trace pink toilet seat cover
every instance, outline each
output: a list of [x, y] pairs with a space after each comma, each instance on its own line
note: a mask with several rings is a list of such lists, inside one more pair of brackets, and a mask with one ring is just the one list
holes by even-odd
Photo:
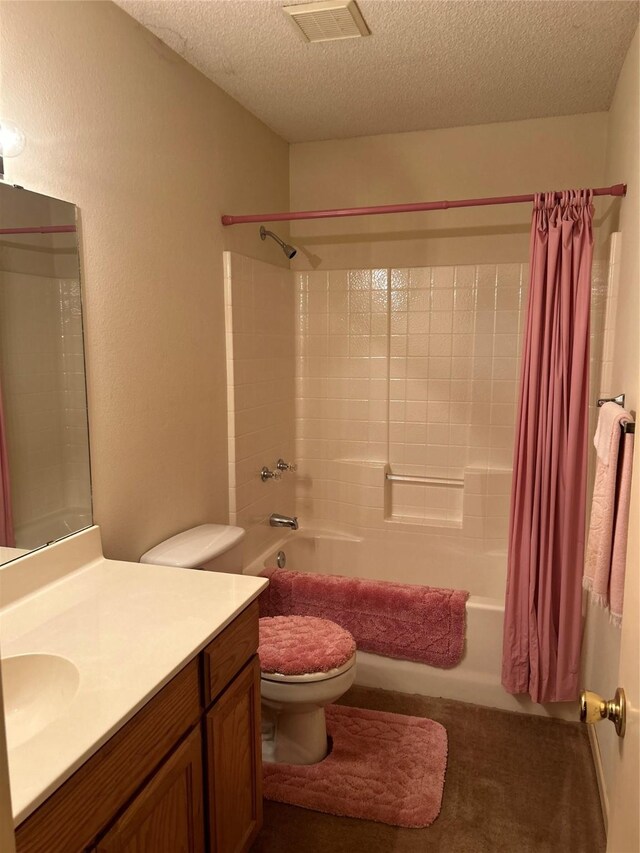
[[298, 675], [329, 671], [344, 665], [356, 652], [356, 644], [352, 635], [340, 626], [328, 620], [315, 617], [301, 616], [262, 617], [259, 621], [259, 645], [258, 652], [262, 671], [266, 673], [279, 673], [285, 675]]

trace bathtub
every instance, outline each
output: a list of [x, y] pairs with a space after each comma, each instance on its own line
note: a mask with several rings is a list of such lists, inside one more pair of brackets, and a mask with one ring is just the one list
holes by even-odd
[[246, 566], [243, 573], [257, 575], [266, 567], [275, 567], [278, 551], [285, 552], [287, 569], [316, 573], [338, 574], [407, 583], [427, 583], [431, 586], [468, 589], [471, 593], [468, 601], [465, 652], [460, 665], [448, 670], [363, 652], [357, 652], [356, 685], [452, 699], [507, 710], [573, 720], [577, 719], [577, 703], [556, 703], [546, 706], [533, 703], [529, 699], [508, 694], [501, 686], [501, 665], [506, 557], [505, 553], [473, 554], [463, 552], [452, 539], [435, 541], [426, 551], [416, 560], [416, 547], [403, 534], [390, 532], [383, 538], [366, 539], [327, 531], [302, 529], [287, 534], [276, 544]]

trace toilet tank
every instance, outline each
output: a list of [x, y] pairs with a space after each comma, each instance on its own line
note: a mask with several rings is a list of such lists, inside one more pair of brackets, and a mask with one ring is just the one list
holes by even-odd
[[242, 573], [243, 563], [242, 545], [245, 534], [244, 528], [227, 525], [205, 524], [182, 532], [160, 543], [141, 556], [140, 562], [144, 563], [230, 573]]

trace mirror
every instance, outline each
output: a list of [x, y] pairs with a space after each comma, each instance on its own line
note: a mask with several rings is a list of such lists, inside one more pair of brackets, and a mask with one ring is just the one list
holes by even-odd
[[76, 231], [76, 210], [75, 205], [0, 182], [0, 564], [85, 527], [91, 524], [91, 494], [78, 242]]

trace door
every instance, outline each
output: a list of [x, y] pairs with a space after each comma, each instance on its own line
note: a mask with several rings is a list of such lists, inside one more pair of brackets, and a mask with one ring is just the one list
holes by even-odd
[[624, 597], [624, 614], [622, 622], [621, 647], [618, 684], [625, 690], [627, 718], [625, 738], [620, 741], [617, 755], [614, 786], [610, 810], [607, 853], [637, 853], [640, 849], [640, 821], [638, 815], [640, 799], [640, 669], [638, 661], [638, 652], [640, 645], [640, 436], [636, 435], [635, 440], [634, 465]]
[[[640, 820], [639, 815], [640, 793], [640, 666], [638, 660], [640, 645], [640, 435], [636, 433], [634, 451], [631, 501], [629, 519], [624, 599], [618, 684], [625, 690], [627, 719], [625, 736], [618, 744], [612, 796], [610, 802], [607, 853], [637, 853], [640, 849]], [[628, 367], [628, 378], [640, 376], [639, 354], [636, 349], [636, 357]], [[637, 392], [628, 395], [627, 403], [637, 404]]]
[[199, 728], [196, 728], [160, 768], [138, 795], [116, 823], [96, 846], [95, 853], [204, 853], [204, 821], [202, 771], [202, 741]]
[[262, 823], [262, 779], [260, 713], [260, 668], [258, 659], [255, 655], [228, 687], [206, 716], [209, 795], [209, 821], [211, 848], [212, 853], [241, 853], [248, 850], [259, 831]]

